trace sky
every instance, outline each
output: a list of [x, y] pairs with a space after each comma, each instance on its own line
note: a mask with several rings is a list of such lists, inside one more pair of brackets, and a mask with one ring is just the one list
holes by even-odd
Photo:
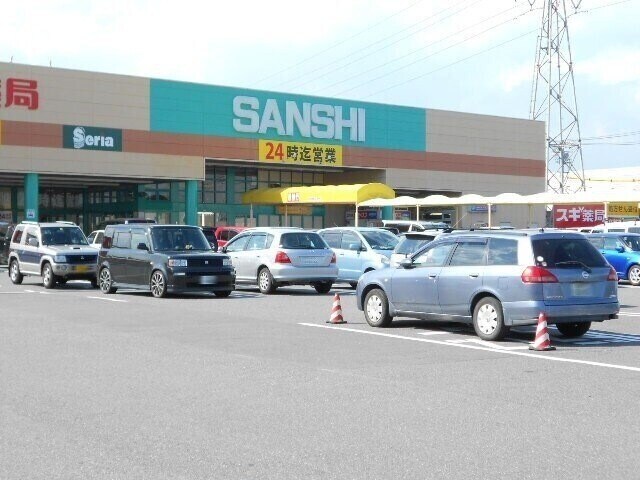
[[[241, 1], [225, 2], [195, 0], [114, 0], [106, 1], [27, 0], [13, 3], [0, 14], [0, 61], [204, 83], [522, 118], [529, 118], [536, 48], [542, 17], [543, 0], [304, 0]], [[640, 0], [565, 0], [569, 17], [569, 29], [585, 169], [640, 166]]]

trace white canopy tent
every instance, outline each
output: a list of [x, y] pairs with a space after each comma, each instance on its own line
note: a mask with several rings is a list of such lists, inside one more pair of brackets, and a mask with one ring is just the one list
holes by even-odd
[[488, 225], [491, 226], [491, 205], [529, 205], [529, 219], [531, 224], [531, 206], [536, 205], [583, 204], [603, 203], [606, 211], [609, 203], [640, 203], [640, 191], [622, 190], [609, 191], [585, 191], [569, 194], [561, 194], [553, 192], [544, 192], [527, 195], [522, 195], [515, 193], [504, 193], [494, 196], [484, 196], [476, 194], [469, 194], [458, 197], [447, 197], [443, 195], [433, 195], [422, 198], [417, 198], [405, 196], [389, 199], [374, 198], [360, 203], [357, 207], [382, 207], [386, 206], [403, 207], [415, 207], [418, 219], [420, 207], [446, 206], [487, 205], [488, 217]]

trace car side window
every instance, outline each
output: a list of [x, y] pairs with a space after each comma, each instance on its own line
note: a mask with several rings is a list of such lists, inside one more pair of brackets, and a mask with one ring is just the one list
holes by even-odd
[[87, 237], [87, 242], [90, 244], [94, 243], [94, 238], [96, 237], [96, 233], [94, 232]]
[[434, 246], [424, 251], [413, 260], [413, 264], [418, 267], [433, 267], [442, 266], [448, 258], [453, 246], [453, 243], [447, 243]]
[[145, 245], [148, 250], [149, 248], [149, 243], [145, 231], [141, 229], [132, 230], [131, 237], [131, 244], [132, 248], [137, 249], [142, 245]]
[[95, 241], [95, 243], [99, 244], [103, 244], [102, 243], [104, 237], [104, 233], [101, 232], [97, 234]]
[[478, 242], [462, 242], [457, 244], [456, 248], [450, 261], [449, 266], [478, 266], [486, 264], [486, 244]]
[[343, 232], [342, 237], [341, 244], [339, 248], [347, 250], [353, 250], [355, 245], [362, 245], [362, 242], [359, 237], [355, 234], [351, 232]]
[[488, 251], [488, 258], [487, 265], [518, 265], [518, 249], [517, 240], [497, 238], [492, 238], [489, 240]]
[[114, 247], [119, 248], [123, 248], [127, 249], [131, 248], [131, 233], [125, 231], [115, 232], [113, 243]]
[[15, 243], [20, 243], [21, 240], [23, 235], [24, 228], [22, 227], [17, 227], [13, 235], [12, 242]]
[[26, 233], [25, 245], [29, 245], [29, 242], [32, 240], [38, 241], [37, 232], [35, 228], [29, 227], [31, 228], [27, 228]]
[[602, 237], [599, 237], [595, 238], [589, 238], [589, 240], [594, 246], [595, 247], [599, 249], [603, 249], [604, 247], [604, 240]]
[[604, 240], [604, 249], [609, 250], [615, 250], [617, 246], [621, 246], [621, 244], [618, 240], [617, 238], [610, 237], [606, 237]]
[[267, 238], [266, 234], [252, 234], [246, 246], [246, 250], [261, 250], [266, 248], [266, 242]]
[[324, 232], [320, 235], [326, 243], [332, 248], [341, 248], [341, 242], [342, 234], [339, 232]]
[[242, 235], [244, 236], [239, 236], [235, 239], [226, 245], [226, 251], [231, 252], [242, 251], [245, 247], [248, 242], [250, 235]]

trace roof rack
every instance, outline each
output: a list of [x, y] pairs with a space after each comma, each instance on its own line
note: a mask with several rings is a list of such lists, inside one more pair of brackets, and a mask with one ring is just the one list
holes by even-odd
[[73, 222], [69, 221], [58, 220], [53, 223], [55, 223], [71, 225], [77, 225]]
[[39, 222], [30, 220], [24, 220], [20, 222], [20, 223], [32, 225], [39, 225]]

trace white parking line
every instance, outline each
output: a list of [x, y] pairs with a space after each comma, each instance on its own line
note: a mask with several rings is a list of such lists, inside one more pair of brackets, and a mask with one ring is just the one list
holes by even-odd
[[101, 297], [89, 296], [85, 298], [92, 299], [94, 299], [107, 301], [116, 302], [127, 303], [127, 300], [109, 298]]
[[428, 336], [433, 335], [451, 334], [454, 332], [444, 331], [422, 331], [417, 333], [420, 335]]
[[626, 313], [620, 313], [617, 315], [622, 316], [627, 316], [636, 317], [640, 317], [640, 313], [628, 312]]
[[548, 353], [540, 354], [506, 350], [502, 349], [488, 348], [484, 346], [476, 345], [472, 345], [468, 343], [456, 343], [431, 339], [405, 336], [401, 335], [347, 328], [325, 325], [306, 323], [299, 323], [299, 325], [347, 332], [364, 334], [419, 342], [435, 344], [445, 346], [471, 349], [508, 355], [512, 355], [533, 358], [543, 360], [571, 363], [631, 371], [640, 372], [640, 367], [634, 367], [630, 366], [604, 363], [553, 356]]

